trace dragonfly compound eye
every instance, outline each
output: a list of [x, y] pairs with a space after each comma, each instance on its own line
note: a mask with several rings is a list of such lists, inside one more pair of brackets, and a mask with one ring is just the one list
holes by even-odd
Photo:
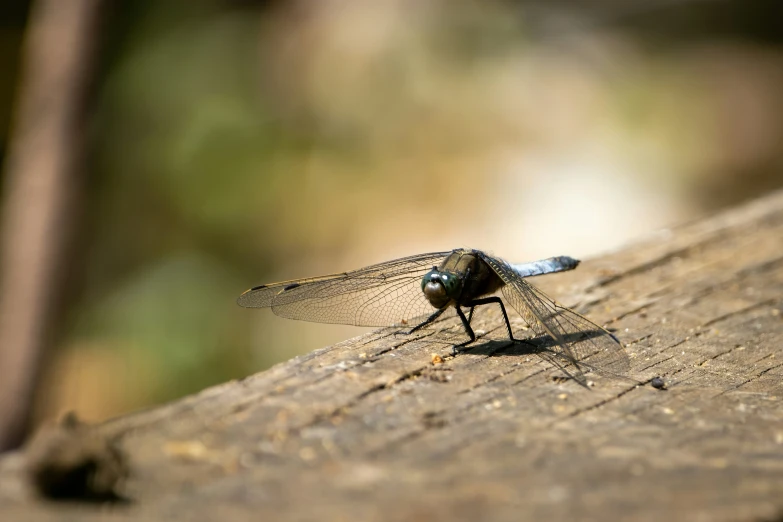
[[448, 295], [447, 288], [445, 287], [441, 277], [441, 273], [434, 267], [433, 270], [427, 273], [422, 280], [422, 290], [428, 300], [432, 306], [439, 309], [445, 306], [449, 303], [450, 299]]
[[447, 304], [450, 300], [443, 285], [438, 281], [429, 281], [423, 287], [423, 292], [432, 306], [436, 308], [441, 308]]
[[453, 299], [457, 299], [461, 291], [462, 285], [462, 279], [451, 274], [444, 272], [440, 272], [440, 280], [444, 288], [446, 293], [449, 297]]
[[457, 298], [460, 292], [461, 286], [459, 279], [451, 274], [439, 271], [435, 268], [423, 277], [422, 282], [422, 290], [425, 295], [432, 306], [439, 309], [449, 304], [450, 301]]

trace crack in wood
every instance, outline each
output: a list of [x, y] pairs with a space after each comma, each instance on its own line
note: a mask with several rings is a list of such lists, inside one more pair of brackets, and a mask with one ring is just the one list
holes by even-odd
[[585, 293], [590, 293], [596, 289], [608, 286], [623, 279], [648, 272], [656, 268], [666, 265], [674, 259], [683, 259], [688, 258], [691, 252], [699, 250], [706, 246], [722, 242], [728, 233], [736, 233], [738, 229], [753, 227], [754, 229], [763, 228], [774, 228], [783, 218], [783, 213], [774, 211], [758, 221], [749, 223], [741, 222], [714, 229], [707, 238], [666, 253], [655, 258], [598, 281], [585, 289]]
[[771, 299], [767, 299], [744, 308], [730, 312], [712, 319], [701, 324], [698, 328], [708, 328], [718, 323], [726, 320], [769, 305], [773, 305], [778, 302], [778, 299], [773, 298]]
[[601, 400], [586, 407], [575, 410], [562, 417], [556, 418], [547, 425], [547, 428], [550, 428], [569, 419], [574, 418], [583, 414], [600, 408], [619, 399], [642, 386], [649, 384], [652, 380], [652, 378], [635, 385], [627, 388], [606, 399]]
[[764, 375], [775, 369], [783, 367], [783, 363], [779, 363], [768, 368], [758, 373], [752, 377], [742, 382], [737, 384], [726, 390], [724, 390], [714, 396], [715, 397], [725, 395], [742, 387], [759, 379]]
[[720, 241], [721, 237], [711, 237], [697, 243], [666, 253], [654, 259], [650, 260], [598, 281], [585, 289], [585, 292], [589, 293], [599, 288], [603, 288], [625, 279], [648, 272], [656, 268], [666, 265], [673, 260], [687, 257], [689, 253], [702, 247]]

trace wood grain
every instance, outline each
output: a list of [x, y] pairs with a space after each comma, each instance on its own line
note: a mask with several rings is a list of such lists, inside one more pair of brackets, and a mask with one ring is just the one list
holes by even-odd
[[[487, 335], [470, 350], [452, 358], [449, 347], [425, 334], [407, 337], [379, 331], [315, 351], [239, 381], [230, 382], [158, 408], [112, 420], [95, 429], [108, 437], [118, 437], [131, 462], [131, 477], [124, 491], [134, 502], [113, 508], [37, 501], [24, 479], [25, 454], [13, 454], [0, 461], [0, 515], [45, 520], [105, 518], [215, 520], [525, 520], [774, 520], [783, 514], [783, 191], [708, 219], [659, 233], [604, 257], [585, 261], [578, 270], [535, 280], [545, 291], [616, 332], [625, 345], [633, 366], [629, 376], [644, 383], [659, 375], [667, 382], [668, 390], [595, 375], [590, 390], [558, 377], [562, 372], [524, 348], [501, 341], [503, 329], [497, 310], [484, 310], [475, 321]], [[433, 354], [444, 360], [433, 365]]]

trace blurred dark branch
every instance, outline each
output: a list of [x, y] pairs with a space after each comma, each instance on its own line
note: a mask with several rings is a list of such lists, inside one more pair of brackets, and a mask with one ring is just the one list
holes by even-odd
[[51, 341], [67, 260], [67, 248], [73, 234], [78, 197], [82, 184], [79, 174], [83, 167], [85, 100], [93, 70], [98, 30], [98, 16], [101, 0], [38, 0], [33, 5], [23, 51], [21, 80], [19, 86], [14, 126], [5, 171], [5, 197], [0, 235], [2, 258], [0, 280], [0, 452], [18, 445], [25, 434], [30, 417], [31, 405], [44, 356]]
[[768, 45], [778, 45], [782, 42], [783, 34], [779, 29], [779, 20], [783, 9], [777, 0], [748, 0], [744, 3], [730, 0], [657, 0], [650, 2], [619, 0], [549, 0], [545, 2], [512, 0], [507, 0], [509, 4], [517, 5], [526, 22], [526, 31], [535, 36], [536, 42], [557, 43], [576, 39], [587, 34], [615, 30], [623, 30], [637, 38], [663, 46], [679, 46], [702, 39], [729, 38], [762, 42]]

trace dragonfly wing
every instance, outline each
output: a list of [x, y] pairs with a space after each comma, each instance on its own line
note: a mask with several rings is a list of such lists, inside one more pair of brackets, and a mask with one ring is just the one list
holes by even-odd
[[549, 335], [555, 342], [554, 351], [566, 359], [579, 370], [583, 367], [603, 373], [619, 375], [628, 371], [630, 366], [628, 358], [621, 343], [611, 333], [577, 313], [559, 304], [540, 290], [523, 279], [505, 262], [496, 258], [484, 256], [485, 261], [492, 267], [505, 284], [502, 288], [503, 294], [508, 302], [523, 318], [537, 335]]
[[256, 287], [242, 294], [237, 303], [246, 307], [271, 307], [274, 313], [282, 317], [317, 322], [355, 325], [360, 326], [392, 326], [406, 324], [415, 325], [414, 319], [435, 311], [421, 291], [421, 280], [426, 273], [441, 262], [451, 252], [439, 252], [413, 256], [386, 262], [345, 273], [319, 277], [295, 280]]

